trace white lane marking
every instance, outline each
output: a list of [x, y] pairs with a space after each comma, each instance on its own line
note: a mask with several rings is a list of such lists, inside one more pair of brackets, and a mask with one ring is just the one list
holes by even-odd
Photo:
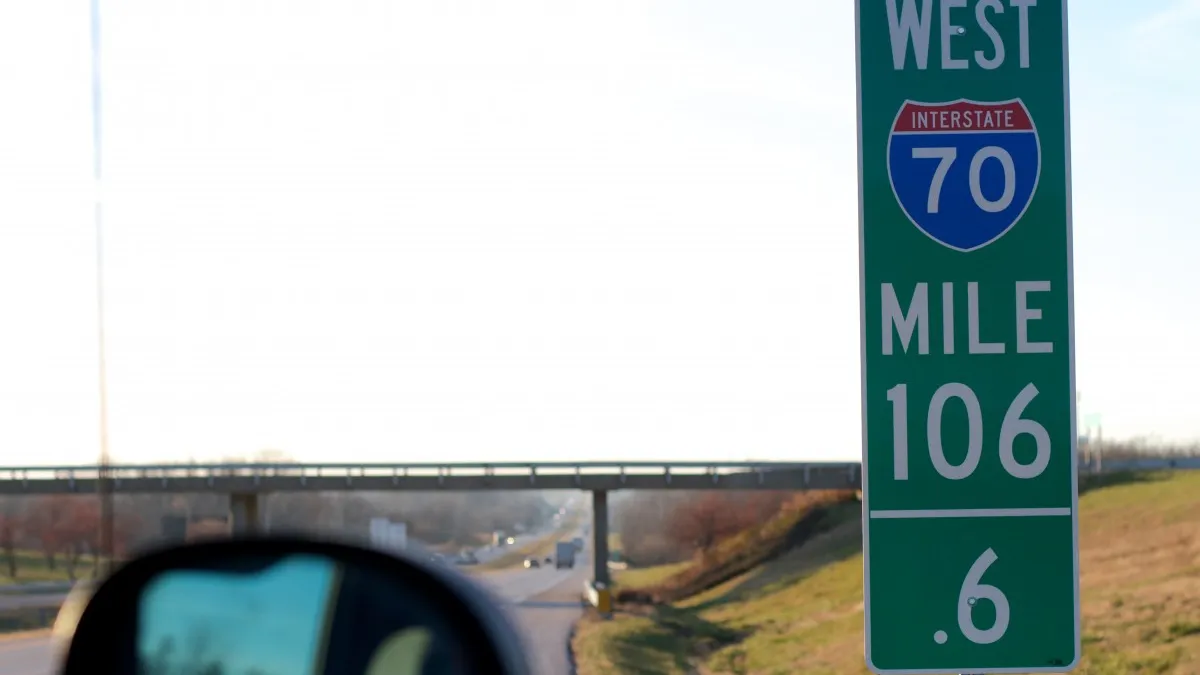
[[876, 519], [952, 518], [1018, 517], [1070, 516], [1072, 511], [1069, 506], [1059, 508], [989, 508], [967, 509], [925, 509], [903, 510], [872, 510], [869, 518]]

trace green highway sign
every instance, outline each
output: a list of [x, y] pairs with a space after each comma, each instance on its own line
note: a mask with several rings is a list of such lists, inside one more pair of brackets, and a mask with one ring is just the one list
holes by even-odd
[[867, 665], [876, 673], [1012, 673], [1069, 671], [1079, 662], [1080, 644], [1069, 129], [1066, 0], [856, 0], [857, 45], [862, 381], [865, 629]]

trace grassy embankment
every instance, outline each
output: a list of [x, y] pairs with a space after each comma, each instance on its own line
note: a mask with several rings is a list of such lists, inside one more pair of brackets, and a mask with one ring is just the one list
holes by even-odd
[[[8, 576], [8, 559], [6, 554], [0, 553], [0, 585], [50, 581], [57, 582], [64, 582], [69, 580], [66, 566], [61, 555], [57, 557], [55, 567], [51, 569], [43, 553], [36, 550], [15, 550], [17, 573], [16, 578]], [[75, 569], [76, 578], [91, 578], [94, 563], [90, 556], [84, 556], [77, 563]]]
[[[653, 606], [634, 604], [621, 606], [609, 622], [590, 617], [581, 622], [573, 642], [579, 675], [729, 673], [761, 675], [824, 674], [864, 674], [863, 641], [861, 528], [856, 513], [837, 513], [838, 507], [826, 517], [823, 531], [782, 556], [703, 590], [685, 588], [699, 564], [671, 570], [631, 570], [616, 577], [617, 588], [632, 598], [635, 583], [663, 602]], [[1080, 546], [1084, 659], [1076, 673], [1091, 675], [1183, 675], [1200, 673], [1200, 472], [1183, 472], [1108, 476], [1080, 497]]]
[[614, 582], [619, 588], [638, 589], [646, 589], [656, 587], [683, 572], [693, 565], [689, 562], [682, 562], [642, 568], [633, 568], [612, 571]]

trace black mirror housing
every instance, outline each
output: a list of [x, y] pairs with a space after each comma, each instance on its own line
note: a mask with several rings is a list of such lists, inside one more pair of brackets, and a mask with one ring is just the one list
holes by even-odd
[[[178, 666], [170, 659], [191, 658], [188, 666], [234, 675], [257, 672], [269, 675], [376, 675], [381, 673], [423, 675], [526, 675], [531, 672], [520, 636], [499, 601], [469, 579], [448, 567], [351, 545], [298, 537], [272, 536], [208, 541], [158, 550], [126, 563], [95, 589], [77, 624], [60, 671], [67, 675], [113, 674], [146, 675]], [[204, 663], [194, 662], [207, 649]]]

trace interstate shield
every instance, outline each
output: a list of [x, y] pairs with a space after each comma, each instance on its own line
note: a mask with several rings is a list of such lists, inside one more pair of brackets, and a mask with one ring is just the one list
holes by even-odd
[[1021, 99], [998, 102], [981, 102], [963, 99], [939, 103], [904, 101], [889, 133], [887, 166], [892, 189], [903, 212], [919, 230], [942, 245], [963, 252], [978, 250], [997, 240], [1019, 222], [1036, 191], [1041, 165], [1040, 143], [1032, 117]]

